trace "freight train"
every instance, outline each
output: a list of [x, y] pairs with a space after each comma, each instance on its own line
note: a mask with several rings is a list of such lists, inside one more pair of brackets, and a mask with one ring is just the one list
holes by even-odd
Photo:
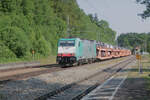
[[92, 63], [98, 61], [105, 60], [109, 59], [122, 57], [131, 55], [131, 51], [130, 50], [115, 46], [110, 45], [105, 43], [94, 40], [88, 40], [77, 38], [60, 38], [58, 42], [58, 49], [56, 61], [59, 64], [64, 67], [64, 66], [81, 65], [87, 63]]

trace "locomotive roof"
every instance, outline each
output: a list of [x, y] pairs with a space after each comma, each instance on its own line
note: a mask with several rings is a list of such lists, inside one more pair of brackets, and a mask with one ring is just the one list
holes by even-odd
[[60, 40], [73, 40], [77, 39], [84, 40], [92, 41], [96, 41], [96, 45], [107, 46], [114, 48], [123, 49], [129, 50], [129, 49], [121, 47], [115, 45], [111, 45], [100, 41], [94, 40], [85, 39], [81, 38], [60, 38]]

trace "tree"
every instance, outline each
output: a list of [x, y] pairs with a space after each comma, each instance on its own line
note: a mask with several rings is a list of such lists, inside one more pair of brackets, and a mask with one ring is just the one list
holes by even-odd
[[119, 44], [120, 45], [118, 46], [125, 47], [133, 49], [138, 46], [139, 48], [140, 46], [142, 51], [146, 51], [150, 52], [150, 44], [149, 46], [150, 40], [150, 34], [142, 33], [127, 33], [125, 34], [121, 34], [117, 39]]
[[144, 19], [145, 19], [149, 17], [150, 17], [150, 0], [137, 0], [137, 2], [146, 6], [146, 10], [141, 14], [138, 14]]
[[27, 53], [28, 51], [29, 53], [30, 45], [28, 39], [23, 30], [17, 27], [9, 27], [7, 28], [0, 33], [0, 35], [1, 33], [0, 38], [7, 47], [13, 52], [14, 52], [14, 54], [18, 57], [22, 57], [26, 55]]
[[16, 57], [14, 53], [6, 46], [4, 44], [1, 40], [0, 42], [0, 49], [1, 47], [0, 52], [0, 59], [3, 60], [7, 60], [13, 58], [15, 58]]
[[[112, 30], [109, 26], [108, 22], [99, 20], [97, 15], [91, 18], [81, 9], [79, 7], [76, 0], [0, 0], [0, 40], [3, 44], [0, 48], [2, 52], [0, 53], [4, 52], [4, 49], [12, 53], [6, 53], [7, 55], [3, 55], [4, 59], [10, 56], [8, 55], [15, 55], [11, 57], [15, 58], [13, 59], [32, 58], [32, 50], [36, 51], [35, 52], [35, 55], [42, 56], [56, 55], [57, 49], [57, 41], [61, 38], [67, 37], [67, 27], [71, 28], [69, 32], [72, 37], [84, 38], [85, 39], [96, 40], [98, 36], [97, 33], [101, 37], [101, 41], [112, 44], [114, 43], [116, 32]], [[69, 26], [67, 20], [69, 16]]]

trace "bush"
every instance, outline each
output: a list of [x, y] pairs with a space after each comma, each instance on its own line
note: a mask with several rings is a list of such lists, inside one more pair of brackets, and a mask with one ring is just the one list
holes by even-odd
[[16, 58], [15, 54], [6, 46], [1, 42], [3, 41], [0, 41], [0, 57], [1, 61], [3, 59], [12, 59]]
[[35, 53], [38, 53], [42, 55], [47, 56], [51, 53], [51, 46], [49, 42], [47, 42], [43, 36], [43, 35], [40, 34], [42, 33], [36, 33], [35, 38], [35, 40], [33, 42], [33, 48], [31, 49], [35, 50]]
[[29, 53], [30, 45], [28, 39], [23, 30], [17, 27], [7, 27], [5, 30], [0, 33], [1, 34], [0, 37], [1, 40], [5, 42], [4, 43], [16, 56], [20, 58], [21, 57], [25, 56], [28, 51]]

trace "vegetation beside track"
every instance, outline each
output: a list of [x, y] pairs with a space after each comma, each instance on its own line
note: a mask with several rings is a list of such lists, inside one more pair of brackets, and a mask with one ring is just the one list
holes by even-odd
[[[129, 99], [133, 100], [131, 99], [135, 100], [133, 99], [140, 100], [149, 100], [150, 96], [149, 91], [150, 93], [150, 75], [149, 77], [150, 71], [150, 55], [142, 55], [141, 63], [142, 67], [142, 73], [139, 73], [138, 61], [136, 64], [137, 65], [131, 66], [133, 67], [129, 70], [126, 70], [130, 72], [129, 73], [128, 77], [125, 82], [125, 91], [123, 88], [122, 93], [123, 97], [125, 95], [126, 98], [127, 96], [126, 100], [127, 99], [131, 98]], [[125, 93], [126, 91], [127, 93], [127, 94]], [[130, 91], [131, 90], [133, 91]], [[138, 92], [135, 92], [136, 91]]]
[[39, 61], [41, 65], [51, 64], [55, 64], [56, 62], [56, 56], [51, 56], [47, 57], [45, 59], [45, 57], [40, 59]]
[[[56, 55], [57, 47], [57, 41], [59, 38], [68, 37], [76, 37], [88, 39], [99, 40], [99, 37], [101, 37], [101, 41], [111, 44], [115, 44], [115, 38], [116, 32], [111, 29], [108, 22], [103, 20], [98, 20], [98, 16], [96, 15], [86, 15], [82, 9], [80, 9], [78, 5], [76, 0], [0, 0], [0, 63], [16, 62], [21, 61], [31, 61], [33, 58], [33, 51], [34, 53], [34, 60], [37, 60], [42, 57], [47, 57], [52, 55]], [[69, 18], [69, 26], [67, 21]], [[70, 31], [68, 32], [67, 33], [69, 27]]]
[[150, 67], [149, 69], [150, 61], [150, 56], [148, 55], [142, 55], [141, 65], [142, 65], [143, 72], [141, 73], [139, 73], [138, 61], [137, 61], [129, 66], [127, 69], [122, 70], [123, 72], [127, 72], [126, 75], [128, 72], [128, 76], [124, 82], [121, 86], [114, 98], [116, 100], [149, 100], [150, 96], [150, 77], [148, 76], [150, 73]]
[[143, 78], [147, 80], [146, 81], [147, 87], [146, 87], [149, 92], [150, 90], [150, 55], [146, 55], [141, 58], [143, 58], [142, 63], [143, 61], [143, 66], [144, 70], [143, 68], [143, 73], [142, 77], [145, 77]]
[[150, 76], [146, 76], [145, 78], [147, 83], [147, 90], [150, 91]]
[[150, 33], [124, 33], [126, 34], [122, 34], [118, 37], [117, 41], [118, 39], [118, 45], [122, 47], [127, 47], [131, 49], [133, 49], [138, 46], [139, 47], [140, 45], [141, 49], [141, 52], [146, 51], [150, 53]]
[[144, 78], [142, 79], [146, 80], [147, 87], [145, 88], [149, 90], [150, 90], [150, 75], [149, 77], [150, 73], [150, 55], [142, 55], [141, 64], [142, 68], [141, 66], [142, 70], [142, 72], [143, 73], [139, 74], [139, 68], [137, 63], [134, 69], [129, 75], [130, 76], [136, 76], [138, 78]]

